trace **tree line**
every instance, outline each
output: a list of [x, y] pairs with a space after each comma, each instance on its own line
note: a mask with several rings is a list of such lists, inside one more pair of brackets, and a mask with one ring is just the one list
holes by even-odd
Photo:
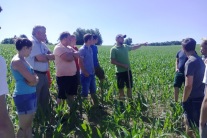
[[[94, 34], [92, 35], [97, 35], [98, 39], [97, 45], [102, 45], [103, 41], [101, 34], [99, 30], [100, 29], [95, 28], [94, 30], [92, 29], [87, 29], [77, 28], [75, 32], [72, 34], [75, 35], [77, 40], [76, 45], [83, 45], [84, 43], [83, 36], [87, 33]], [[16, 37], [16, 34], [15, 36], [10, 38], [6, 38], [1, 41], [1, 44], [14, 44], [15, 41], [14, 41]], [[27, 37], [27, 36], [23, 34], [18, 37], [24, 38]], [[52, 44], [47, 38], [46, 43], [51, 44]]]
[[[94, 28], [96, 29], [89, 29], [77, 28], [75, 32], [72, 34], [75, 35], [77, 40], [76, 45], [83, 45], [84, 43], [83, 36], [87, 33], [94, 34], [92, 35], [97, 35], [98, 37], [98, 41], [97, 45], [102, 45], [103, 41], [101, 34], [99, 30], [100, 29]], [[165, 42], [159, 42], [149, 43], [148, 46], [166, 46], [177, 45], [181, 45], [181, 41], [169, 41]], [[14, 41], [16, 37], [16, 35], [13, 37], [9, 38], [5, 38], [5, 39], [1, 41], [1, 44], [14, 44], [15, 41]], [[124, 43], [124, 44], [131, 45], [132, 43], [132, 38], [128, 37], [129, 38], [125, 38]], [[23, 34], [18, 37], [26, 38], [27, 36]], [[53, 45], [47, 38], [46, 43], [52, 45]]]

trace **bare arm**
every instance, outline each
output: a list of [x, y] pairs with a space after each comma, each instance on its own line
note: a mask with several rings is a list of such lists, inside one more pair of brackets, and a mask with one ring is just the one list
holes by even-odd
[[188, 101], [187, 100], [189, 97], [192, 89], [193, 81], [193, 76], [186, 76], [185, 79], [185, 85], [183, 95], [182, 102]]
[[[207, 95], [206, 93], [204, 99], [202, 103], [201, 109], [200, 120], [200, 126], [203, 127], [205, 126], [205, 123], [207, 123]], [[205, 94], [206, 92], [207, 92], [206, 90]]]
[[141, 47], [142, 46], [146, 46], [147, 45], [147, 41], [146, 43], [136, 44], [132, 46], [131, 50], [135, 50]]
[[64, 53], [60, 56], [62, 60], [63, 59], [65, 61], [70, 62], [74, 60], [73, 53], [72, 52], [70, 53], [66, 52]]
[[127, 64], [123, 64], [118, 62], [114, 59], [111, 58], [111, 64], [113, 64], [124, 68], [128, 68], [128, 65]]
[[31, 74], [27, 69], [22, 61], [18, 60], [17, 61], [13, 61], [12, 64], [13, 68], [18, 71], [21, 73], [19, 74], [23, 74], [21, 75], [25, 78], [26, 82], [29, 82], [27, 83], [32, 85], [32, 86], [37, 84], [38, 82], [38, 76], [35, 74]]
[[75, 58], [79, 58], [79, 52], [72, 52], [68, 53], [70, 52], [67, 52], [63, 53], [60, 57], [64, 60], [70, 62], [74, 60]]
[[79, 66], [85, 77], [88, 77], [89, 75], [89, 74], [85, 69], [83, 62], [83, 59], [81, 58], [79, 58]]
[[176, 72], [179, 72], [178, 66], [179, 60], [180, 59], [176, 58], [175, 66]]
[[48, 62], [50, 60], [54, 60], [55, 58], [56, 57], [52, 54], [42, 54], [35, 56], [36, 60], [40, 62]]

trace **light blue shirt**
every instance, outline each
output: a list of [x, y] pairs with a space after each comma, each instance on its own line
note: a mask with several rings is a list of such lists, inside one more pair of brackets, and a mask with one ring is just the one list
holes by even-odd
[[[14, 92], [13, 96], [14, 94], [14, 96], [17, 95], [30, 94], [36, 92], [36, 88], [35, 86], [31, 86], [26, 83], [25, 79], [19, 71], [13, 69], [11, 65], [11, 71], [13, 75], [16, 82]], [[33, 69], [28, 65], [26, 65], [27, 68], [30, 73], [34, 73]]]
[[31, 54], [30, 53], [29, 57], [26, 58], [27, 62], [31, 65], [33, 69], [39, 71], [44, 72], [48, 71], [49, 65], [49, 63], [47, 62], [41, 62], [36, 60], [35, 56], [40, 55], [45, 55], [47, 54], [49, 50], [46, 45], [45, 43], [41, 42], [39, 42], [33, 35], [32, 39], [32, 43], [33, 43]]
[[[86, 71], [91, 75], [95, 74], [94, 73], [94, 67], [93, 58], [93, 54], [92, 50], [90, 46], [88, 47], [84, 45], [80, 47], [79, 51], [80, 55], [80, 58], [84, 59], [83, 60], [83, 64]], [[80, 74], [83, 74], [81, 68], [80, 70]]]

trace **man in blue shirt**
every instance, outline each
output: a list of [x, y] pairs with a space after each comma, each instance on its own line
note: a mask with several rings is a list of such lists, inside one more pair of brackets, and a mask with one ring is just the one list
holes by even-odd
[[176, 62], [175, 66], [176, 64], [175, 69], [176, 71], [174, 81], [174, 94], [175, 102], [178, 102], [179, 96], [179, 90], [184, 82], [185, 82], [185, 78], [184, 71], [185, 64], [188, 59], [183, 49], [182, 49], [180, 50], [179, 50], [176, 56]]
[[96, 94], [96, 90], [95, 73], [93, 59], [93, 54], [92, 50], [90, 46], [92, 45], [93, 40], [93, 36], [90, 34], [85, 34], [84, 37], [84, 45], [80, 47], [79, 51], [80, 53], [79, 63], [80, 69], [80, 79], [82, 88], [81, 92], [81, 96], [83, 97], [87, 97], [90, 90], [90, 93], [93, 100], [95, 106], [98, 106], [98, 100]]
[[98, 41], [98, 37], [97, 35], [93, 35], [93, 44], [91, 46], [93, 53], [93, 60], [94, 64], [95, 74], [98, 78], [100, 82], [100, 87], [102, 92], [103, 82], [105, 78], [105, 74], [104, 71], [100, 65], [99, 63], [98, 56], [98, 47], [96, 45]]

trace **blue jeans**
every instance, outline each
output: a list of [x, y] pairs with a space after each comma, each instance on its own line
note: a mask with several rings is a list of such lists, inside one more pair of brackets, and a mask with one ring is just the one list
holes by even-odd
[[195, 126], [199, 127], [199, 123], [200, 113], [201, 106], [203, 99], [203, 97], [199, 98], [196, 98], [188, 100], [187, 101], [183, 103], [183, 106], [184, 112], [186, 116], [189, 123], [189, 126], [192, 127], [194, 126], [192, 125], [197, 125]]
[[35, 93], [29, 94], [17, 95], [13, 96], [14, 102], [16, 106], [17, 112], [19, 115], [26, 114], [30, 114], [36, 112], [37, 106], [37, 100], [36, 91]]
[[82, 74], [80, 75], [81, 85], [82, 87], [81, 94], [83, 97], [87, 97], [88, 95], [89, 90], [90, 92], [90, 94], [96, 93], [96, 88], [95, 75], [90, 75], [87, 77], [86, 77]]

